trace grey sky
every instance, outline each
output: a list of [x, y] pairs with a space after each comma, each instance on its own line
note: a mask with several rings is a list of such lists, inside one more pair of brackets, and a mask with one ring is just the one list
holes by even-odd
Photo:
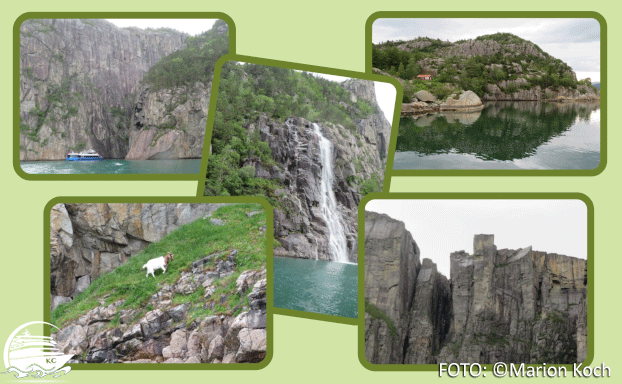
[[535, 43], [546, 52], [570, 65], [577, 74], [578, 79], [589, 77], [594, 81], [600, 81], [600, 25], [596, 19], [491, 19], [459, 18], [457, 19], [379, 19], [374, 22], [372, 32], [372, 41], [376, 43], [392, 40], [408, 40], [424, 36], [444, 40], [455, 41], [500, 32], [509, 32]]
[[151, 28], [171, 28], [195, 36], [210, 29], [217, 19], [106, 19], [121, 28], [128, 27], [137, 27], [142, 29]]
[[441, 199], [431, 200], [385, 200], [379, 199], [370, 201], [366, 206], [366, 210], [387, 214], [394, 219], [403, 221], [421, 250], [421, 258], [428, 258], [437, 264], [438, 271], [449, 277], [450, 265], [449, 254], [461, 250], [473, 254], [473, 238], [475, 234], [495, 234], [495, 244], [498, 249], [516, 249], [532, 246], [534, 250], [560, 254], [587, 259], [587, 209], [584, 203], [578, 200], [448, 200]]

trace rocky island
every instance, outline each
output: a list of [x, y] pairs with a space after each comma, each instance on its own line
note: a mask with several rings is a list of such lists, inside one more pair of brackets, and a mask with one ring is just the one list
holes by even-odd
[[545, 363], [567, 364], [584, 361], [587, 355], [587, 260], [551, 253], [539, 252], [527, 247], [518, 250], [496, 249], [493, 235], [474, 235], [473, 254], [460, 251], [450, 254], [451, 270], [449, 279], [438, 272], [435, 264], [429, 259], [421, 259], [422, 252], [404, 224], [384, 214], [365, 212], [365, 359], [374, 364], [496, 363]]
[[[425, 37], [421, 37], [408, 41], [389, 41], [372, 46], [372, 63], [375, 73], [392, 76], [399, 80], [404, 88], [402, 115], [416, 115], [439, 111], [444, 101], [446, 111], [453, 109], [448, 104], [458, 106], [478, 104], [471, 94], [461, 102], [462, 93], [471, 91], [484, 102], [491, 101], [584, 101], [600, 99], [600, 89], [592, 85], [590, 78], [578, 81], [576, 74], [569, 65], [545, 52], [535, 44], [510, 33], [496, 33], [471, 39], [452, 42]], [[426, 74], [420, 80], [420, 74]]]

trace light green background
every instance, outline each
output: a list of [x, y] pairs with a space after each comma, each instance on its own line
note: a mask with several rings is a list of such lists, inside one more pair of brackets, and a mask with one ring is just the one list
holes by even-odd
[[[34, 11], [122, 11], [126, 12], [155, 11], [218, 11], [227, 13], [237, 25], [237, 54], [358, 71], [365, 69], [365, 20], [375, 11], [596, 11], [604, 16], [608, 24], [610, 70], [608, 103], [614, 114], [621, 101], [619, 68], [614, 64], [621, 60], [618, 40], [622, 29], [620, 7], [613, 1], [560, 1], [550, 2], [525, 0], [517, 2], [484, 1], [468, 2], [451, 0], [427, 2], [403, 1], [352, 1], [344, 2], [320, 0], [309, 2], [255, 0], [178, 2], [110, 0], [103, 2], [71, 1], [10, 1], [2, 6], [0, 39], [2, 46], [1, 109], [5, 127], [0, 146], [0, 168], [2, 197], [1, 224], [2, 242], [1, 285], [3, 314], [0, 318], [0, 347], [17, 326], [29, 321], [42, 320], [43, 230], [43, 206], [55, 196], [193, 196], [196, 191], [196, 182], [128, 182], [24, 181], [15, 174], [12, 164], [12, 30], [15, 19], [23, 13]], [[610, 366], [614, 377], [619, 377], [621, 365], [615, 355], [620, 349], [620, 272], [622, 265], [620, 250], [620, 206], [622, 158], [617, 148], [622, 139], [616, 118], [609, 120], [609, 156], [607, 168], [597, 177], [439, 177], [395, 178], [391, 185], [391, 192], [579, 192], [587, 195], [595, 205], [595, 352], [593, 365], [603, 362]], [[374, 383], [394, 381], [440, 380], [435, 372], [369, 372], [359, 364], [357, 353], [357, 330], [355, 326], [321, 322], [274, 315], [274, 353], [271, 365], [260, 371], [74, 371], [63, 379], [73, 383], [147, 382], [151, 383], [192, 382], [218, 382], [291, 383], [347, 381], [357, 383]], [[11, 380], [10, 376], [1, 375], [0, 382]], [[479, 380], [496, 380], [490, 376]]]

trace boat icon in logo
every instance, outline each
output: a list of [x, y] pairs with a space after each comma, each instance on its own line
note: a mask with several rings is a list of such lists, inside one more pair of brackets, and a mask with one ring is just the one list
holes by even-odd
[[38, 378], [50, 375], [57, 377], [70, 371], [72, 367], [63, 367], [74, 355], [65, 354], [58, 349], [56, 341], [50, 336], [36, 336], [32, 334], [28, 328], [32, 326], [39, 327], [43, 324], [59, 329], [51, 323], [37, 321], [24, 324], [16, 329], [9, 337], [5, 345], [4, 354], [4, 363], [7, 371], [2, 373], [14, 373], [16, 378], [32, 377]]

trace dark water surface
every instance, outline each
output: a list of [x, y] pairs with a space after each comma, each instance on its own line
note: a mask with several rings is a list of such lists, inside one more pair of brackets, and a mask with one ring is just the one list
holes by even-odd
[[590, 170], [598, 167], [600, 160], [600, 102], [588, 102], [559, 103], [539, 102], [490, 102], [481, 112], [467, 113], [445, 112], [415, 117], [402, 117], [400, 123], [394, 165], [394, 169], [568, 169]]
[[357, 318], [357, 277], [358, 265], [352, 264], [315, 260], [274, 257], [274, 307], [353, 318]]
[[23, 171], [30, 174], [199, 174], [201, 159], [152, 160], [126, 160], [112, 159], [110, 160], [73, 162], [75, 161], [47, 161], [19, 162]]

